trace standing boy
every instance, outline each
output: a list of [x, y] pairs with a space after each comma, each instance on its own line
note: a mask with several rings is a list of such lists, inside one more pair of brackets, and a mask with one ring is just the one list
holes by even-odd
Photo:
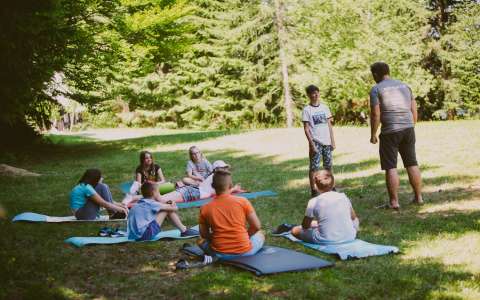
[[314, 173], [320, 169], [320, 161], [322, 158], [323, 164], [323, 168], [331, 171], [332, 167], [332, 152], [335, 148], [335, 144], [331, 120], [332, 120], [332, 115], [328, 107], [324, 104], [320, 102], [319, 95], [319, 89], [314, 85], [309, 85], [306, 89], [306, 93], [311, 103], [303, 108], [302, 119], [304, 125], [304, 129], [309, 145], [309, 157], [310, 161], [309, 172], [309, 179], [312, 197], [319, 193], [314, 181]]
[[399, 209], [398, 193], [399, 185], [399, 177], [397, 171], [397, 161], [398, 153], [400, 153], [404, 166], [407, 170], [410, 184], [414, 191], [414, 198], [411, 202], [422, 205], [423, 201], [421, 191], [421, 175], [416, 158], [415, 145], [415, 135], [414, 126], [417, 120], [417, 110], [416, 103], [411, 90], [405, 83], [390, 78], [389, 67], [385, 62], [377, 62], [371, 65], [371, 72], [374, 79], [377, 84], [372, 87], [370, 94], [371, 122], [371, 134], [370, 143], [375, 144], [378, 142], [376, 134], [380, 123], [382, 124], [381, 128], [379, 152], [380, 156], [381, 168], [385, 171], [386, 183], [390, 201], [389, 206], [394, 209]]

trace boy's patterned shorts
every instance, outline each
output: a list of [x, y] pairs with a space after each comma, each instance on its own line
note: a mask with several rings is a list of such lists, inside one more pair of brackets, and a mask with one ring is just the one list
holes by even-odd
[[319, 143], [314, 141], [314, 143], [317, 149], [317, 152], [310, 152], [310, 171], [318, 171], [320, 168], [320, 160], [324, 161], [323, 162], [323, 168], [329, 170], [332, 168], [333, 159], [332, 158], [332, 146], [330, 145], [323, 145]]

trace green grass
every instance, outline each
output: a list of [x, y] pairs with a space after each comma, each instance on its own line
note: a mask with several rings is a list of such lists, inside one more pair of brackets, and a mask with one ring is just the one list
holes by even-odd
[[[177, 241], [107, 246], [96, 246], [77, 249], [64, 243], [64, 239], [71, 236], [94, 236], [103, 224], [14, 224], [7, 220], [0, 221], [0, 298], [12, 299], [149, 298], [185, 299], [202, 298], [234, 298], [401, 299], [480, 299], [480, 121], [463, 121], [459, 122], [424, 123], [417, 125], [417, 151], [424, 181], [424, 196], [427, 204], [421, 207], [408, 205], [411, 195], [406, 174], [402, 171], [400, 200], [403, 210], [399, 213], [373, 208], [387, 199], [383, 174], [379, 168], [376, 146], [369, 144], [368, 128], [348, 127], [335, 128], [338, 148], [335, 152], [334, 161], [337, 183], [350, 198], [361, 220], [360, 238], [371, 242], [395, 245], [401, 248], [402, 254], [342, 262], [334, 257], [313, 251], [279, 238], [267, 237], [267, 243], [290, 248], [336, 262], [335, 268], [298, 273], [289, 273], [259, 278], [249, 273], [226, 266], [211, 266], [186, 272], [174, 272], [172, 264], [180, 257], [178, 250], [183, 242]], [[234, 180], [251, 190], [273, 189], [279, 193], [278, 197], [252, 200], [267, 232], [281, 222], [300, 222], [309, 196], [307, 173], [307, 147], [302, 130], [297, 128], [230, 133], [221, 131], [169, 133], [125, 140], [96, 141], [93, 136], [51, 136], [52, 145], [17, 161], [10, 161], [13, 165], [44, 175], [34, 178], [14, 178], [0, 177], [0, 201], [11, 217], [21, 212], [31, 211], [54, 215], [69, 214], [68, 196], [70, 189], [87, 167], [100, 167], [117, 200], [121, 197], [118, 184], [132, 178], [140, 150], [151, 149], [169, 179], [182, 177], [187, 156], [186, 149], [193, 144], [200, 145], [210, 160], [223, 159], [233, 165]], [[198, 209], [180, 211], [185, 224], [196, 224]]]

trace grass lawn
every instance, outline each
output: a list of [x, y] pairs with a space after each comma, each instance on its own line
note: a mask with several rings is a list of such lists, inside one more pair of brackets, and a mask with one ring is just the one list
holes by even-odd
[[[12, 224], [9, 219], [18, 213], [30, 211], [53, 215], [67, 215], [69, 211], [68, 194], [87, 167], [101, 168], [116, 198], [121, 199], [118, 183], [132, 179], [140, 149], [152, 150], [168, 179], [176, 179], [183, 175], [189, 145], [197, 144], [210, 160], [223, 159], [233, 165], [234, 181], [251, 190], [276, 190], [279, 197], [252, 200], [266, 232], [282, 222], [297, 223], [301, 221], [309, 195], [307, 172], [307, 145], [301, 128], [240, 132], [170, 132], [149, 131], [150, 136], [110, 140], [106, 137], [95, 140], [95, 133], [73, 136], [51, 136], [52, 146], [32, 151], [31, 155], [15, 162], [12, 157], [8, 163], [43, 175], [39, 177], [0, 177], [0, 203], [7, 209], [9, 220], [0, 220], [0, 298], [13, 299], [124, 299], [166, 298], [171, 299], [216, 298], [419, 299], [480, 299], [480, 121], [460, 121], [456, 122], [422, 123], [417, 126], [417, 153], [422, 172], [426, 205], [419, 207], [408, 204], [412, 196], [405, 171], [401, 171], [400, 213], [373, 208], [387, 200], [384, 177], [379, 167], [377, 146], [369, 144], [369, 128], [337, 127], [335, 133], [338, 147], [334, 156], [334, 168], [338, 185], [350, 198], [361, 220], [359, 238], [372, 242], [399, 246], [401, 254], [343, 262], [332, 256], [321, 254], [285, 240], [266, 235], [268, 244], [290, 248], [336, 262], [336, 266], [330, 269], [256, 277], [250, 273], [226, 266], [210, 266], [185, 272], [175, 272], [172, 265], [179, 257], [179, 249], [184, 241], [167, 241], [151, 243], [75, 248], [64, 243], [65, 238], [73, 236], [94, 236], [104, 224]], [[179, 211], [185, 224], [196, 224], [198, 209]]]

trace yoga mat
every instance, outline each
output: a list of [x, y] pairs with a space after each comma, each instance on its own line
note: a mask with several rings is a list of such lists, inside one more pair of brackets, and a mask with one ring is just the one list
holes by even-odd
[[109, 216], [105, 215], [102, 215], [98, 218], [94, 220], [78, 220], [73, 216], [51, 216], [30, 212], [26, 212], [18, 215], [13, 218], [11, 222], [43, 222], [52, 223], [75, 222], [113, 222], [124, 221], [127, 219], [109, 219]]
[[[266, 190], [267, 191], [252, 192], [235, 194], [235, 196], [243, 197], [249, 199], [254, 199], [260, 197], [266, 197], [277, 196], [277, 193], [272, 191]], [[188, 202], [185, 202], [177, 203], [178, 208], [189, 208], [200, 207], [212, 201], [214, 199], [212, 198], [208, 198], [206, 199]]]
[[353, 241], [349, 242], [334, 244], [315, 244], [307, 243], [296, 238], [291, 233], [287, 232], [287, 233], [278, 234], [274, 234], [274, 236], [280, 236], [288, 239], [294, 242], [299, 243], [307, 247], [324, 253], [337, 255], [341, 260], [370, 257], [371, 256], [377, 256], [390, 254], [399, 252], [399, 250], [396, 246], [381, 245], [369, 243], [362, 240], [357, 239]]
[[[166, 183], [160, 184], [159, 187], [159, 191], [162, 195], [173, 191], [175, 190], [175, 186], [173, 183], [167, 182]], [[121, 184], [119, 186], [122, 192], [125, 194], [129, 193], [131, 185], [132, 185], [133, 181], [128, 181], [130, 182], [125, 182]]]
[[[269, 246], [265, 246], [256, 254], [251, 256], [239, 257], [227, 260], [221, 260], [222, 263], [230, 265], [253, 272], [255, 275], [259, 276], [286, 272], [301, 271], [330, 267], [334, 266], [334, 263], [306, 254], [292, 250], [279, 247]], [[199, 257], [203, 256], [203, 251], [197, 246], [190, 246], [182, 249], [185, 253]]]
[[[153, 239], [147, 241], [143, 241], [129, 240], [128, 237], [72, 237], [65, 240], [65, 242], [78, 247], [82, 247], [88, 245], [96, 245], [103, 244], [101, 245], [114, 244], [126, 243], [141, 242], [150, 242], [157, 241], [163, 239], [188, 239], [196, 236], [181, 237], [181, 232], [177, 229], [172, 230], [164, 231], [159, 232]], [[197, 225], [191, 229], [199, 230], [198, 225]]]

